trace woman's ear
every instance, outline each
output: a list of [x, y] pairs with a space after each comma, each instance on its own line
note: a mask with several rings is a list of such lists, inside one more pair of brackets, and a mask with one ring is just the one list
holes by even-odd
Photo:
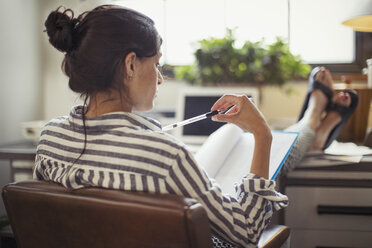
[[136, 68], [135, 65], [136, 60], [137, 58], [135, 53], [134, 52], [130, 52], [125, 58], [125, 66], [126, 74], [128, 78], [132, 78], [134, 76], [134, 72]]

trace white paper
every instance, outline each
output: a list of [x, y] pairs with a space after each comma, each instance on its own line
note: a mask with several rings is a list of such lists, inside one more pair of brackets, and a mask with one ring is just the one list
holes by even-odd
[[224, 166], [222, 166], [215, 178], [218, 183], [221, 187], [224, 193], [234, 194], [235, 190], [234, 188], [234, 184], [240, 181], [243, 177], [249, 173], [251, 165], [253, 155], [254, 143], [253, 135], [249, 133], [244, 133], [238, 141], [237, 145], [233, 149], [227, 158], [224, 162]]
[[225, 160], [231, 152], [233, 147], [236, 145], [240, 137], [243, 132], [244, 131], [235, 125], [231, 124], [225, 124], [209, 136], [195, 155], [195, 158], [199, 165], [207, 172], [210, 177], [215, 178], [217, 173], [222, 165], [223, 165]]
[[[210, 177], [214, 178], [221, 187], [224, 193], [232, 194], [235, 192], [234, 188], [234, 184], [240, 182], [243, 177], [249, 173], [254, 149], [254, 139], [252, 134], [245, 132], [235, 125], [230, 124], [226, 124], [211, 135], [203, 145], [195, 157], [197, 161], [207, 172]], [[271, 150], [269, 174], [269, 178], [272, 179], [288, 153], [297, 137], [299, 133], [291, 132], [272, 131], [273, 139]]]
[[[253, 156], [254, 146], [254, 139], [252, 133], [243, 133], [237, 144], [225, 160], [223, 165], [220, 170], [219, 170], [215, 179], [220, 185], [222, 189], [225, 193], [231, 194], [235, 193], [234, 184], [239, 183], [244, 176], [249, 173]], [[269, 178], [272, 179], [277, 172], [279, 168], [292, 146], [299, 133], [279, 132], [273, 131], [272, 133], [273, 137], [270, 156], [269, 173]]]
[[354, 156], [332, 155], [321, 154], [323, 155], [307, 156], [305, 157], [297, 167], [300, 168], [306, 168], [327, 167], [344, 165], [355, 164], [360, 162], [363, 157], [363, 156], [360, 155]]
[[348, 142], [344, 143], [335, 141], [324, 151], [325, 154], [334, 155], [356, 156], [358, 156], [372, 154], [372, 150], [368, 147], [364, 146], [359, 146], [354, 143]]

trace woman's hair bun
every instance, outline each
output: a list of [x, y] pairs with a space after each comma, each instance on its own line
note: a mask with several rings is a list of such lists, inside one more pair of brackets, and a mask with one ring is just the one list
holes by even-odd
[[71, 9], [65, 9], [62, 13], [61, 10], [62, 7], [60, 7], [56, 10], [51, 12], [47, 18], [45, 22], [46, 31], [49, 37], [49, 42], [57, 49], [62, 52], [68, 52], [72, 50], [74, 46], [73, 37], [73, 33], [78, 20], [72, 17], [75, 15]]

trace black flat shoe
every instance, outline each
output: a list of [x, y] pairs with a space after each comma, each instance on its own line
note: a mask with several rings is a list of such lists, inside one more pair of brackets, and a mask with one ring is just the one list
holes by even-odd
[[330, 105], [332, 102], [333, 95], [333, 91], [328, 87], [322, 83], [318, 81], [315, 80], [315, 78], [316, 74], [320, 71], [320, 67], [315, 67], [311, 72], [309, 76], [308, 85], [308, 90], [299, 116], [298, 120], [301, 120], [303, 117], [305, 112], [308, 107], [308, 105], [310, 98], [312, 92], [317, 89], [321, 90], [326, 97], [327, 97], [328, 101], [326, 108], [326, 109], [330, 107]]
[[335, 111], [339, 113], [342, 118], [341, 122], [335, 126], [333, 130], [330, 133], [323, 149], [323, 150], [329, 147], [332, 142], [337, 138], [346, 124], [348, 120], [354, 112], [358, 104], [358, 97], [357, 93], [353, 90], [345, 90], [344, 92], [350, 93], [349, 94], [351, 99], [351, 103], [348, 107], [340, 105], [332, 101], [330, 105], [327, 109], [327, 111]]

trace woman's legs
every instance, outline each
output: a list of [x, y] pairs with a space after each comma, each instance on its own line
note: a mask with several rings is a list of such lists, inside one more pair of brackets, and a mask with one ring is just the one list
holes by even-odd
[[[315, 89], [311, 94], [308, 106], [303, 116], [303, 118], [293, 125], [284, 130], [286, 131], [299, 132], [299, 135], [283, 166], [280, 174], [284, 175], [295, 167], [302, 159], [305, 154], [309, 149], [312, 143], [316, 136], [317, 129], [321, 126], [323, 113], [328, 103], [328, 99], [323, 93], [320, 89]], [[330, 79], [325, 80], [325, 76], [322, 68], [315, 76], [315, 80], [319, 81], [331, 89], [333, 89], [333, 82], [329, 80]]]
[[[332, 131], [342, 120], [342, 116], [336, 111], [328, 111], [326, 116], [319, 127], [317, 128], [316, 133], [315, 139], [313, 141], [310, 147], [311, 150], [322, 150], [324, 147], [327, 141], [329, 135]], [[351, 98], [349, 94], [344, 92], [341, 92], [336, 95], [335, 94], [334, 102], [335, 102], [341, 106], [346, 106], [344, 107], [350, 106], [351, 102]]]
[[[284, 164], [280, 174], [284, 175], [295, 167], [303, 158], [307, 151], [312, 150], [322, 150], [327, 140], [330, 133], [336, 125], [340, 122], [342, 118], [338, 112], [334, 111], [329, 111], [324, 118], [325, 109], [328, 103], [327, 98], [320, 89], [315, 89], [311, 94], [308, 107], [305, 112], [303, 118], [296, 123], [285, 130], [288, 131], [299, 132], [299, 135], [295, 143]], [[322, 68], [315, 76], [315, 80], [325, 85], [333, 91], [333, 82], [331, 74], [327, 69]], [[342, 106], [350, 106], [351, 102], [350, 97], [348, 93], [340, 92], [333, 97], [333, 101]]]

